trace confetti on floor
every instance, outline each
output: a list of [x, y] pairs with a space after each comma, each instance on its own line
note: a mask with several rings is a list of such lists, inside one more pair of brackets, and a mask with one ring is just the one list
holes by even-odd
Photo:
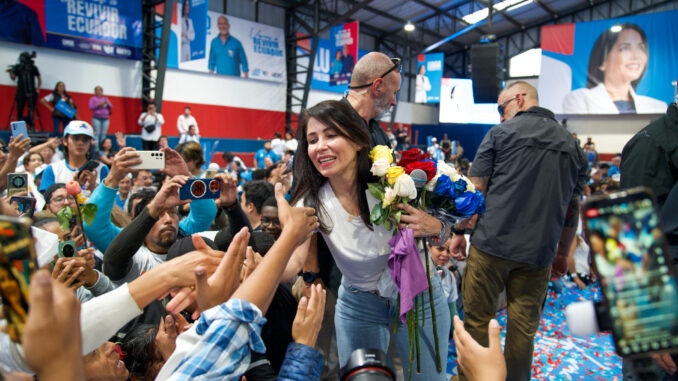
[[[561, 293], [557, 294], [550, 288], [542, 316], [539, 330], [535, 338], [535, 350], [532, 371], [532, 380], [605, 380], [612, 381], [621, 380], [621, 358], [616, 355], [611, 334], [599, 334], [588, 337], [572, 337], [569, 331], [564, 313], [565, 307], [570, 304], [579, 301], [600, 299], [600, 293], [596, 284], [585, 290], [579, 290], [576, 286], [571, 288], [563, 288]], [[449, 376], [457, 374], [457, 365], [454, 343], [451, 339], [450, 343], [447, 371]], [[497, 315], [498, 322], [502, 327], [506, 327], [507, 314], [504, 308]], [[504, 345], [505, 333], [505, 328], [502, 332], [502, 345]]]

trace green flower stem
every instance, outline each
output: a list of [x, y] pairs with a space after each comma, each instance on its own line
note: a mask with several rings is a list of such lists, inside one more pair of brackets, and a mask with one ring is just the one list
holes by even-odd
[[394, 326], [394, 334], [398, 333], [397, 332], [400, 321], [400, 293], [397, 294], [396, 311], [396, 322]]
[[76, 196], [75, 204], [76, 214], [76, 220], [78, 225], [80, 229], [81, 234], [83, 238], [84, 247], [86, 248], [89, 246], [88, 243], [87, 239], [85, 235], [82, 216], [79, 203]]
[[[420, 365], [420, 356], [419, 333], [419, 329], [418, 325], [419, 319], [419, 313], [418, 311], [419, 307], [419, 303], [417, 298], [415, 296], [414, 300], [415, 304], [414, 305], [414, 322], [413, 326], [415, 337], [416, 358], [417, 360], [417, 374], [421, 374]], [[422, 306], [423, 308], [423, 303]]]
[[408, 381], [411, 379], [412, 366], [414, 354], [413, 331], [414, 322], [413, 321], [413, 312], [409, 311], [407, 314], [407, 321], [409, 341], [409, 345], [410, 349], [409, 354]]
[[422, 309], [421, 308], [422, 318], [422, 329], [425, 325], [425, 314], [424, 299], [424, 295], [422, 292], [420, 295], [421, 299], [421, 303]]
[[439, 342], [437, 334], [437, 324], [434, 304], [433, 293], [431, 283], [431, 276], [429, 262], [429, 255], [427, 245], [424, 239], [423, 245], [424, 247], [425, 257], [427, 278], [428, 282], [429, 298], [432, 317], [433, 329], [433, 334], [435, 345], [436, 360], [437, 370], [440, 373], [442, 370], [440, 357], [439, 346]]

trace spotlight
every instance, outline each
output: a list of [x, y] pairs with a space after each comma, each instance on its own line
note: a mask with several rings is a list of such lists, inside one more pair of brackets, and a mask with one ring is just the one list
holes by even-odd
[[415, 30], [415, 25], [408, 21], [407, 24], [404, 25], [404, 30], [408, 32], [411, 32]]
[[617, 33], [621, 31], [622, 30], [622, 26], [617, 24], [618, 25], [615, 25], [610, 28], [611, 32]]

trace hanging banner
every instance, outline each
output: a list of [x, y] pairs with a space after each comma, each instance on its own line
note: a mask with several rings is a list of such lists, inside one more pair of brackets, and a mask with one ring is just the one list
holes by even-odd
[[443, 73], [444, 53], [434, 53], [430, 54], [420, 54], [417, 58], [417, 72], [415, 84], [415, 103], [440, 103], [441, 99], [441, 81], [443, 77]]
[[350, 83], [351, 75], [358, 58], [358, 42], [359, 24], [357, 20], [346, 24], [330, 27], [330, 86], [346, 85]]
[[[168, 53], [167, 67], [234, 76], [280, 82], [286, 79], [284, 31], [280, 28], [270, 26], [207, 10], [204, 32], [201, 36], [194, 21], [195, 38], [191, 43], [191, 60], [181, 60], [183, 52], [177, 42], [181, 40], [177, 37], [182, 35], [182, 23], [180, 19], [171, 26], [172, 33]], [[193, 55], [193, 43], [199, 38], [205, 42], [205, 55], [201, 57]], [[192, 4], [198, 1], [192, 0]]]
[[558, 114], [601, 114], [646, 113], [664, 114], [668, 104], [673, 100], [674, 90], [672, 83], [678, 75], [678, 22], [678, 11], [665, 12], [580, 23], [545, 26], [541, 29], [542, 60], [539, 84], [540, 104]]
[[[348, 83], [337, 85], [331, 85], [330, 80], [331, 60], [336, 59], [331, 56], [332, 49], [330, 41], [323, 39], [318, 39], [318, 48], [313, 69], [311, 85], [311, 89], [343, 93], [348, 89]], [[300, 40], [296, 50], [298, 55], [308, 54], [312, 45], [313, 38]], [[302, 67], [308, 66], [308, 57], [298, 58], [298, 64]], [[362, 49], [358, 49], [358, 60], [368, 53], [369, 51]], [[303, 84], [306, 75], [303, 73], [299, 75], [299, 79]], [[303, 35], [299, 34], [300, 38]]]
[[181, 36], [180, 54], [179, 59], [183, 62], [205, 58], [206, 54], [206, 40], [208, 13], [208, 7], [207, 0], [183, 0], [178, 2], [180, 6], [179, 18], [178, 22]]
[[0, 40], [94, 54], [122, 58], [141, 59], [142, 40], [141, 2], [136, 0], [70, 0], [66, 1], [48, 0], [22, 0], [18, 1], [5, 1], [0, 7]]

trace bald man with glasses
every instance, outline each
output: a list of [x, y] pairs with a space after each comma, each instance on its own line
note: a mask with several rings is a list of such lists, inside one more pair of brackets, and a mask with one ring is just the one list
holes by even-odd
[[[578, 221], [578, 197], [585, 185], [587, 165], [586, 158], [570, 133], [557, 122], [552, 111], [539, 107], [537, 90], [528, 83], [520, 81], [509, 85], [498, 97], [498, 109], [502, 123], [489, 130], [479, 147], [469, 174], [471, 181], [486, 195], [486, 212], [479, 218], [471, 237], [471, 246], [462, 283], [462, 298], [464, 306], [465, 328], [480, 345], [488, 346], [488, 324], [495, 315], [498, 296], [506, 288], [508, 307], [507, 334], [504, 355], [506, 361], [508, 380], [530, 380], [535, 335], [539, 326], [542, 309], [546, 296], [553, 262], [559, 241], [571, 244]], [[466, 380], [462, 373], [459, 379]]]

